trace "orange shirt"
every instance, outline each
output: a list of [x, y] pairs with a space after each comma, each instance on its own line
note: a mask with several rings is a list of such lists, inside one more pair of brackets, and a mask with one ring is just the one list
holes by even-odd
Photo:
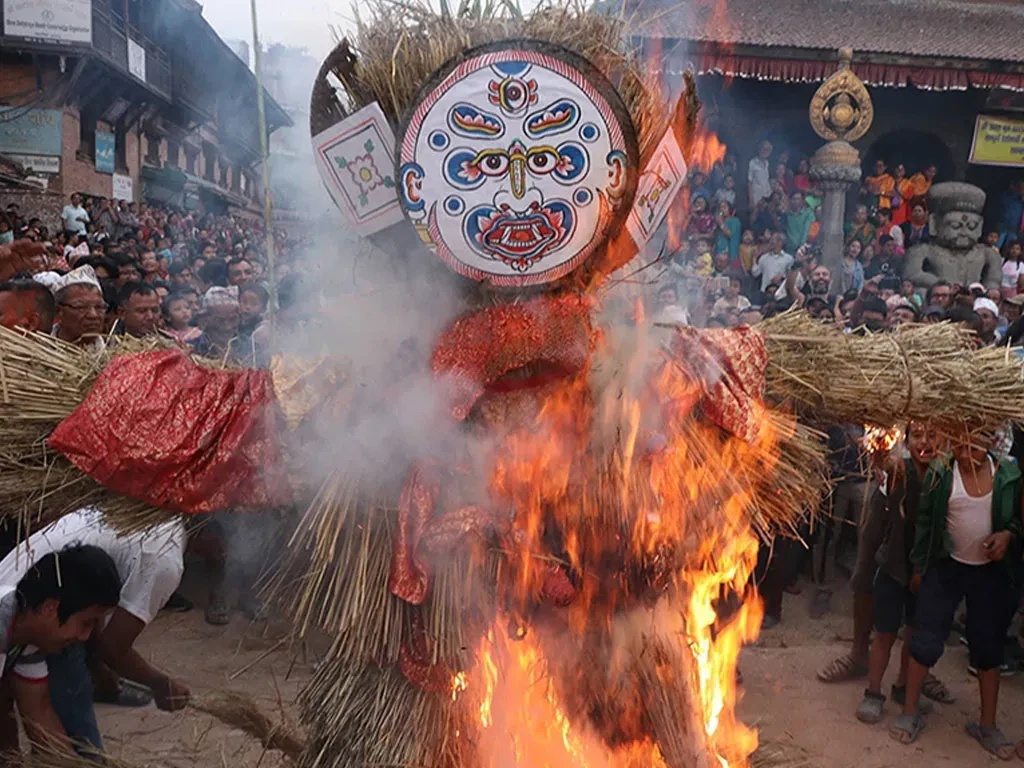
[[913, 197], [923, 196], [927, 194], [932, 184], [922, 173], [918, 173], [910, 177], [909, 181], [913, 189]]
[[892, 198], [896, 188], [895, 180], [889, 173], [885, 173], [879, 176], [873, 176], [866, 179], [870, 189], [874, 191], [878, 196], [878, 208], [892, 208]]

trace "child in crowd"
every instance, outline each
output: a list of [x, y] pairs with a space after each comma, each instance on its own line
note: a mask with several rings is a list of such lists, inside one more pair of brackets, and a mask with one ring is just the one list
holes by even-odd
[[901, 296], [916, 307], [919, 311], [923, 305], [923, 300], [921, 296], [916, 293], [913, 281], [907, 279], [903, 279], [901, 285]]
[[1022, 475], [1015, 462], [998, 459], [987, 450], [990, 440], [965, 432], [954, 444], [951, 461], [935, 461], [925, 477], [916, 517], [914, 542], [910, 559], [915, 569], [909, 586], [918, 592], [906, 679], [906, 701], [902, 714], [892, 724], [889, 735], [904, 744], [914, 743], [927, 722], [920, 704], [921, 687], [928, 670], [941, 658], [959, 603], [966, 598], [968, 616], [967, 629], [971, 668], [977, 671], [981, 707], [978, 721], [967, 724], [967, 732], [989, 752], [1003, 760], [1012, 757], [1014, 745], [995, 724], [1005, 636], [1016, 608], [1019, 592]]
[[202, 333], [199, 328], [191, 325], [193, 315], [190, 303], [189, 297], [179, 293], [175, 293], [167, 297], [164, 301], [162, 307], [165, 332], [181, 344], [188, 344], [197, 339]]
[[860, 545], [875, 553], [878, 567], [873, 584], [873, 611], [876, 635], [870, 649], [868, 684], [856, 713], [858, 720], [871, 724], [879, 722], [884, 712], [885, 699], [881, 686], [900, 627], [906, 623], [907, 634], [903, 642], [899, 672], [890, 693], [893, 701], [902, 705], [905, 701], [910, 646], [916, 597], [910, 586], [913, 569], [910, 558], [923, 479], [936, 453], [937, 435], [923, 424], [912, 423], [907, 428], [906, 441], [909, 457], [902, 462], [888, 457], [878, 471], [881, 476], [872, 494]]
[[742, 233], [741, 242], [739, 248], [739, 253], [740, 265], [745, 273], [749, 274], [756, 260], [758, 253], [758, 245], [753, 231], [749, 229], [745, 229]]

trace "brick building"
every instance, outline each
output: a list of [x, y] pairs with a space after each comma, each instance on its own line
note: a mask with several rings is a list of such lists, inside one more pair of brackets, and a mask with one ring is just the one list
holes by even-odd
[[[193, 0], [39, 0], [31, 4], [6, 0], [0, 8], [0, 154], [19, 163], [31, 177], [26, 181], [0, 182], [0, 202], [25, 198], [25, 206], [54, 217], [71, 192], [162, 202], [195, 209], [256, 214], [261, 208], [262, 196], [255, 77], [202, 17], [202, 7]], [[267, 95], [268, 131], [292, 124], [288, 115]]]

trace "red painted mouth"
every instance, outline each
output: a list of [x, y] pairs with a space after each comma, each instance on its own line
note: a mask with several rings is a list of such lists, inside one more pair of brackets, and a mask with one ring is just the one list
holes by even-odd
[[553, 201], [544, 206], [534, 203], [523, 213], [513, 211], [506, 205], [498, 209], [486, 208], [468, 218], [466, 234], [481, 252], [500, 260], [519, 272], [525, 272], [537, 262], [564, 243], [573, 230], [574, 216], [571, 208], [561, 201]]

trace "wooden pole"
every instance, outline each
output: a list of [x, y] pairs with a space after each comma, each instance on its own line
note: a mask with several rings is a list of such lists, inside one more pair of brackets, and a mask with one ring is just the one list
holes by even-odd
[[257, 87], [257, 105], [264, 192], [264, 211], [266, 235], [266, 248], [270, 302], [270, 316], [272, 329], [277, 306], [277, 288], [276, 265], [272, 219], [272, 201], [270, 185], [270, 179], [267, 122], [265, 109], [262, 66], [262, 54], [259, 36], [256, 0], [251, 0], [251, 7], [254, 53], [254, 64]]

